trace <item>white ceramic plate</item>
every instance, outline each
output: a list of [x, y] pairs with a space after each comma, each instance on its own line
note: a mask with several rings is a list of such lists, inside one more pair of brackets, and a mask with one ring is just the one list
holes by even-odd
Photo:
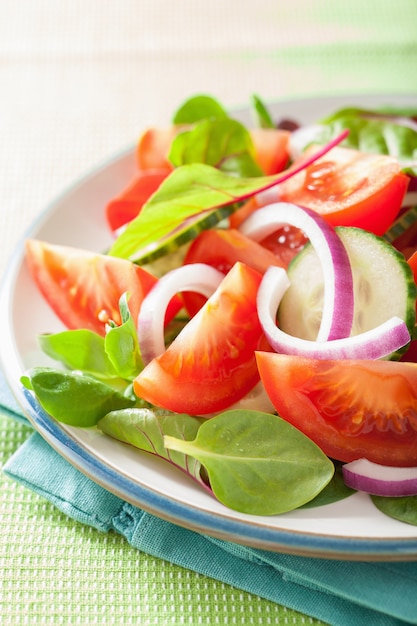
[[[417, 527], [398, 522], [378, 512], [367, 495], [358, 493], [338, 503], [318, 508], [295, 511], [281, 516], [261, 517], [241, 514], [224, 507], [184, 475], [158, 459], [117, 442], [95, 430], [67, 427], [50, 418], [20, 386], [19, 377], [28, 367], [52, 363], [38, 350], [36, 338], [39, 333], [62, 330], [62, 326], [40, 296], [29, 276], [23, 261], [23, 248], [21, 244], [15, 253], [5, 278], [1, 294], [0, 319], [0, 337], [5, 375], [16, 397], [36, 429], [67, 460], [105, 488], [135, 505], [179, 525], [225, 539], [265, 549], [296, 554], [334, 558], [379, 560], [388, 559], [417, 560]], [[63, 195], [53, 202], [30, 228], [26, 235], [56, 243], [103, 251], [112, 241], [104, 217], [104, 207], [107, 201], [129, 183], [135, 171], [134, 149], [130, 149], [78, 182]], [[417, 105], [417, 96], [392, 97], [388, 95], [300, 100], [276, 104], [273, 108], [274, 115], [294, 118], [308, 124], [340, 107], [351, 104], [366, 107], [377, 105]], [[247, 121], [248, 112], [243, 110], [236, 115]]]

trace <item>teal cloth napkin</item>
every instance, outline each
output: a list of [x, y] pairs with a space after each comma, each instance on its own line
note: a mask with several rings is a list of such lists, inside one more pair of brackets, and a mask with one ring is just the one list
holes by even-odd
[[[202, 535], [167, 522], [125, 502], [93, 482], [53, 450], [38, 433], [33, 433], [4, 466], [5, 474], [46, 498], [65, 514], [82, 523], [90, 525], [105, 533], [112, 530], [122, 534], [132, 546], [144, 552], [184, 567], [329, 623], [334, 626], [355, 626], [366, 623], [378, 626], [417, 624], [417, 562], [351, 562], [286, 555], [247, 547]], [[12, 417], [24, 419], [18, 406], [10, 394], [4, 381], [0, 378], [0, 401], [4, 410]]]

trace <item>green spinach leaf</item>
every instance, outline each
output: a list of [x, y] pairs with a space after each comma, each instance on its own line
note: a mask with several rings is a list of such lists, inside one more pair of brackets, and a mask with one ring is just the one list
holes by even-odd
[[397, 497], [388, 497], [376, 496], [372, 495], [371, 498], [376, 507], [383, 513], [390, 517], [409, 524], [417, 526], [417, 496]]
[[204, 120], [195, 125], [192, 129], [179, 133], [173, 141], [169, 155], [170, 162], [176, 167], [183, 165], [195, 163], [205, 163], [221, 170], [242, 176], [262, 176], [262, 170], [255, 161], [253, 143], [249, 132], [242, 124], [235, 120], [228, 118], [212, 120]]
[[43, 352], [55, 360], [60, 362], [67, 368], [74, 370], [80, 370], [97, 378], [103, 380], [119, 379], [119, 375], [108, 356], [105, 350], [105, 343], [104, 338], [91, 330], [83, 329], [76, 329], [72, 330], [67, 330], [53, 334], [45, 334], [38, 336], [38, 342]]
[[187, 456], [180, 452], [167, 450], [164, 446], [164, 436], [169, 435], [184, 440], [192, 440], [196, 435], [200, 426], [201, 420], [184, 414], [173, 414], [168, 412], [148, 409], [133, 408], [113, 411], [104, 416], [97, 424], [100, 430], [113, 438], [160, 457], [176, 465], [201, 484], [202, 480], [200, 473], [201, 465], [196, 459]]
[[28, 389], [34, 391], [39, 402], [46, 412], [59, 421], [73, 426], [88, 427], [94, 426], [105, 414], [118, 408], [132, 407], [135, 403], [134, 399], [102, 382], [82, 373], [65, 371], [46, 367], [34, 367], [21, 377], [22, 384]]
[[107, 356], [113, 367], [121, 378], [133, 381], [134, 379], [143, 368], [143, 362], [141, 356], [138, 342], [135, 322], [133, 320], [128, 307], [128, 294], [126, 293], [121, 296], [119, 303], [122, 323], [119, 327], [116, 325], [109, 329], [104, 340], [104, 345]]
[[412, 175], [417, 175], [417, 125], [407, 125], [394, 117], [384, 117], [378, 112], [366, 111], [362, 109], [349, 108], [338, 111], [322, 121], [323, 127], [318, 127], [317, 142], [324, 143], [340, 133], [341, 129], [349, 129], [349, 134], [342, 144], [346, 147], [353, 148], [368, 153], [386, 154], [392, 156], [398, 160], [403, 170]]
[[204, 95], [200, 95], [194, 96], [183, 103], [174, 114], [172, 120], [173, 124], [182, 125], [194, 124], [195, 123], [205, 119], [225, 119], [229, 117], [229, 115], [223, 107], [217, 100], [210, 96], [202, 94]]
[[274, 515], [294, 509], [315, 497], [333, 477], [334, 465], [314, 443], [284, 420], [271, 414], [253, 411], [230, 410], [207, 421], [200, 426], [196, 437], [192, 442], [165, 435], [164, 442], [166, 448], [178, 451], [195, 458], [205, 467], [213, 493], [226, 506], [245, 513], [261, 515]]
[[347, 486], [343, 480], [342, 465], [339, 461], [333, 461], [335, 468], [335, 472], [331, 480], [317, 496], [310, 501], [300, 507], [301, 508], [312, 508], [327, 505], [341, 500], [353, 495], [355, 491]]

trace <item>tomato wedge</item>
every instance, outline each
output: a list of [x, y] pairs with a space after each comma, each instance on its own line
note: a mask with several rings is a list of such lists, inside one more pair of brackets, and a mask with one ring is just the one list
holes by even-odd
[[[26, 243], [26, 262], [30, 272], [42, 295], [66, 327], [70, 329], [83, 328], [93, 330], [104, 337], [106, 323], [111, 319], [117, 324], [121, 323], [118, 304], [122, 293], [130, 292], [129, 307], [132, 316], [136, 320], [143, 298], [157, 281], [155, 277], [145, 270], [128, 261], [75, 248], [47, 243], [39, 240], [29, 239]], [[171, 317], [182, 305], [178, 299], [172, 303], [167, 317]]]
[[155, 405], [175, 412], [205, 415], [225, 409], [242, 398], [259, 380], [254, 351], [265, 342], [256, 309], [256, 296], [262, 275], [242, 263], [236, 263], [212, 296], [184, 328], [163, 354], [150, 362], [134, 381], [134, 388], [136, 395]]
[[281, 172], [287, 165], [289, 161], [289, 144], [290, 132], [286, 130], [269, 128], [254, 128], [249, 130], [254, 147], [255, 153], [255, 158], [265, 175], [272, 175]]
[[214, 267], [225, 274], [228, 273], [235, 263], [239, 261], [242, 262], [263, 274], [270, 265], [275, 265], [281, 267], [285, 267], [280, 258], [261, 246], [260, 244], [234, 229], [212, 229], [201, 232], [193, 242], [190, 247], [184, 259], [184, 263], [206, 263]]
[[109, 225], [112, 231], [116, 231], [136, 217], [139, 213], [142, 207], [156, 190], [167, 176], [169, 172], [163, 169], [157, 170], [147, 170], [139, 173], [132, 183], [115, 198], [108, 203], [106, 207], [106, 217]]
[[173, 168], [172, 164], [168, 161], [168, 156], [171, 144], [180, 129], [178, 126], [171, 126], [166, 128], [152, 127], [148, 128], [139, 138], [136, 149], [136, 158], [138, 166], [140, 170], [158, 169], [167, 171], [168, 174]]
[[[401, 172], [399, 162], [390, 156], [374, 154], [366, 154], [359, 151], [340, 147], [336, 147], [305, 169], [279, 185], [279, 194], [282, 201], [291, 202], [317, 211], [332, 225], [358, 226], [379, 235], [384, 234], [398, 214], [409, 183], [409, 178]], [[305, 151], [302, 158], [317, 149], [313, 146]]]
[[[210, 229], [200, 233], [191, 245], [184, 259], [184, 264], [205, 263], [214, 267], [226, 275], [237, 261], [242, 262], [263, 274], [270, 265], [285, 267], [279, 257], [235, 229]], [[185, 291], [183, 298], [186, 309], [190, 315], [194, 315], [205, 302], [205, 298], [199, 294]]]
[[309, 359], [273, 353], [257, 352], [257, 363], [264, 387], [279, 415], [300, 430], [316, 443], [329, 457], [345, 462], [364, 457], [376, 463], [395, 466], [417, 466], [417, 364], [389, 361], [359, 361], [351, 360], [337, 361]]

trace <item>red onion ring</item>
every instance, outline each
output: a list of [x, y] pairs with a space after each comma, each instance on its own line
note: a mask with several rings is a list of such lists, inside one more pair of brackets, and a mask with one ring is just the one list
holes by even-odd
[[170, 301], [178, 293], [182, 291], [194, 291], [208, 298], [217, 288], [224, 277], [222, 273], [209, 265], [201, 263], [196, 263], [179, 267], [170, 271], [159, 280], [143, 300], [139, 313], [137, 323], [137, 331], [139, 347], [142, 359], [145, 365], [154, 358], [165, 352], [164, 329], [165, 314]]
[[344, 481], [346, 485], [356, 490], [365, 492], [369, 494], [387, 497], [396, 497], [413, 496], [417, 495], [417, 467], [393, 467], [380, 465], [372, 462], [364, 458], [343, 465], [342, 470]]
[[281, 227], [288, 224], [301, 229], [314, 247], [322, 266], [324, 281], [323, 313], [317, 341], [324, 341], [342, 338], [349, 336], [351, 331], [354, 312], [354, 298], [352, 273], [349, 258], [344, 246], [334, 229], [318, 214], [312, 210], [289, 203], [282, 202], [269, 205], [257, 210], [242, 223], [239, 229], [242, 233], [251, 238], [260, 241]]
[[312, 341], [292, 336], [284, 332], [276, 326], [276, 315], [280, 301], [290, 284], [287, 274], [283, 268], [271, 266], [264, 275], [259, 288], [257, 298], [257, 307], [259, 319], [265, 334], [271, 346], [276, 352], [318, 359], [369, 359], [374, 360], [388, 356], [405, 345], [410, 341], [410, 334], [404, 321], [398, 317], [393, 317], [375, 328], [357, 335], [325, 341]]

